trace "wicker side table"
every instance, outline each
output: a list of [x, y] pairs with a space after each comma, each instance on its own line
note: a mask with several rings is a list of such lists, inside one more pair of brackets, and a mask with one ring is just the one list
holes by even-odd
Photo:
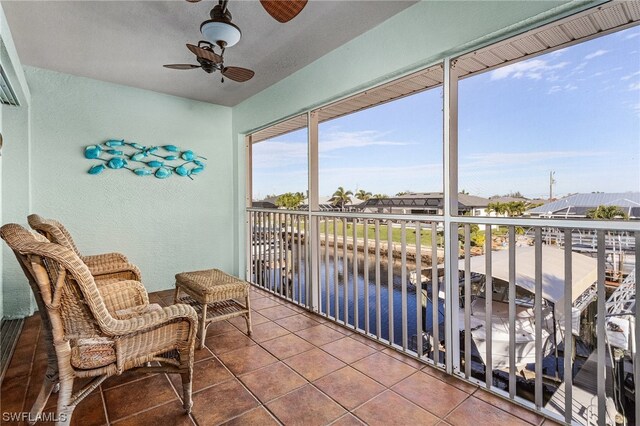
[[[216, 269], [176, 273], [176, 286], [174, 298], [174, 302], [188, 304], [194, 307], [198, 313], [200, 322], [198, 333], [200, 340], [200, 348], [203, 348], [207, 328], [210, 323], [238, 316], [245, 316], [248, 336], [252, 333], [249, 294], [249, 283]], [[186, 294], [180, 297], [180, 291]], [[244, 305], [238, 300], [244, 300]]]

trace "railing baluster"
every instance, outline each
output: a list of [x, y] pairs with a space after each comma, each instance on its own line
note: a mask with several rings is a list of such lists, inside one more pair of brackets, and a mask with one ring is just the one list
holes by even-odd
[[393, 264], [394, 266], [393, 253], [392, 228], [392, 224], [391, 220], [387, 220], [387, 268], [388, 272], [387, 277], [388, 313], [388, 335], [390, 344], [394, 345], [394, 313], [393, 304], [394, 300], [393, 289]]
[[431, 247], [431, 274], [432, 290], [431, 294], [432, 310], [432, 326], [433, 348], [433, 360], [436, 366], [440, 363], [439, 324], [440, 317], [439, 304], [439, 277], [438, 265], [437, 222], [431, 222], [431, 238], [432, 242]]
[[324, 255], [325, 259], [325, 313], [328, 318], [330, 315], [330, 285], [329, 252], [329, 221], [327, 217], [323, 217], [324, 229], [324, 245], [325, 251]]
[[337, 223], [337, 218], [333, 216], [333, 260], [334, 282], [334, 317], [336, 321], [339, 321], [339, 276], [338, 271], [339, 259], [338, 254], [337, 231], [338, 226]]
[[487, 389], [491, 389], [493, 381], [492, 345], [492, 315], [493, 291], [492, 268], [491, 253], [492, 255], [492, 227], [489, 223], [485, 229], [485, 337], [485, 348], [486, 352], [485, 359], [485, 385]]
[[286, 269], [282, 269], [285, 267], [284, 256], [284, 250], [286, 235], [286, 227], [283, 231], [282, 221], [284, 216], [286, 219], [286, 214], [282, 214], [278, 213], [278, 225], [279, 233], [278, 231], [279, 239], [278, 237], [279, 253], [279, 262], [278, 269], [280, 277], [279, 281], [280, 285], [280, 295], [286, 297], [287, 297], [285, 284], [286, 276]]
[[260, 212], [259, 236], [258, 251], [258, 280], [259, 286], [263, 288], [265, 287], [264, 272], [264, 257], [265, 237], [264, 233], [265, 229], [265, 212]]
[[470, 243], [470, 224], [464, 224], [464, 277], [465, 281], [464, 286], [464, 317], [465, 331], [464, 335], [465, 339], [465, 376], [467, 379], [471, 378], [471, 327], [470, 323], [471, 309], [472, 298], [471, 300], [471, 277], [470, 264], [471, 260]]
[[596, 370], [597, 392], [597, 409], [598, 424], [601, 426], [606, 426], [606, 387], [605, 383], [606, 375], [605, 371], [606, 367], [605, 327], [606, 313], [606, 291], [605, 284], [606, 258], [605, 235], [604, 230], [597, 230], [597, 237], [597, 321], [596, 325], [597, 347], [597, 365]]
[[[638, 296], [637, 287], [640, 282], [640, 230], [635, 233], [635, 277], [636, 289], [635, 298], [636, 302], [635, 327], [635, 332], [633, 337], [635, 340], [634, 369], [635, 387], [635, 392], [636, 398], [640, 395], [640, 356], [638, 352], [640, 348], [640, 315], [638, 315]], [[640, 423], [640, 402], [636, 399], [635, 404], [635, 415], [636, 423]]]
[[381, 265], [380, 256], [380, 220], [375, 219], [374, 223], [375, 239], [375, 273], [376, 295], [376, 335], [379, 341], [381, 338], [381, 276], [380, 263]]
[[542, 235], [540, 227], [535, 229], [535, 281], [534, 304], [535, 338], [535, 404], [537, 409], [541, 409], [543, 401], [542, 396], [542, 389], [543, 367], [542, 363], [543, 357], [542, 332], [542, 242]]
[[348, 325], [348, 263], [348, 259], [347, 246], [348, 242], [347, 237], [347, 219], [343, 217], [342, 222], [342, 233], [343, 255], [343, 320], [344, 326]]
[[415, 244], [416, 248], [415, 260], [416, 268], [415, 293], [416, 291], [416, 350], [419, 357], [422, 358], [423, 354], [422, 335], [423, 324], [422, 313], [422, 308], [423, 298], [422, 294], [421, 265], [422, 260], [421, 247], [421, 223], [417, 220], [415, 223], [415, 230], [416, 240]]
[[304, 293], [304, 305], [310, 308], [309, 301], [307, 299], [307, 295], [311, 281], [310, 279], [311, 273], [310, 269], [311, 269], [310, 249], [311, 239], [311, 221], [309, 220], [307, 215], [303, 215], [303, 224], [305, 231], [305, 242], [304, 246], [305, 258], [305, 270], [304, 291], [301, 291], [299, 297], [302, 304], [302, 298]]
[[358, 283], [358, 257], [357, 259], [358, 252], [357, 229], [358, 220], [354, 218], [352, 223], [353, 223], [352, 229], [353, 235], [353, 261], [352, 265], [353, 273], [353, 311], [354, 319], [353, 324], [356, 331], [359, 327], [359, 316]]
[[408, 328], [407, 299], [407, 285], [406, 262], [407, 258], [406, 247], [406, 221], [402, 221], [401, 224], [401, 307], [402, 329], [402, 346], [404, 351], [406, 351], [408, 346]]
[[369, 320], [370, 322], [369, 308], [370, 310], [369, 301], [369, 261], [368, 228], [369, 220], [365, 219], [363, 223], [363, 237], [364, 251], [363, 266], [364, 296], [364, 315], [365, 327], [364, 329], [366, 334], [369, 335], [370, 331], [370, 327]]
[[[302, 274], [302, 240], [303, 236], [301, 226], [301, 215], [297, 215], [297, 231], [298, 235], [297, 242], [297, 269], [298, 273], [297, 280], [297, 298], [298, 304], [302, 302], [301, 296]], [[305, 229], [304, 234], [304, 238], [306, 242], [307, 235]]]
[[267, 269], [269, 274], [268, 277], [268, 282], [269, 290], [272, 291], [273, 287], [272, 283], [273, 283], [272, 277], [273, 269], [274, 245], [273, 225], [272, 220], [273, 213], [268, 213], [268, 229], [267, 227], [268, 235], [268, 258]]
[[509, 325], [509, 397], [513, 399], [516, 394], [516, 345], [515, 338], [516, 332], [515, 328], [516, 310], [515, 300], [516, 294], [516, 256], [515, 227], [510, 225], [508, 228], [509, 272], [508, 301], [509, 305], [508, 309]]
[[565, 422], [570, 424], [572, 420], [573, 395], [572, 368], [573, 339], [572, 328], [572, 303], [573, 299], [572, 288], [573, 283], [572, 270], [572, 246], [571, 229], [564, 229], [564, 279], [565, 283], [564, 288], [564, 369], [565, 395]]

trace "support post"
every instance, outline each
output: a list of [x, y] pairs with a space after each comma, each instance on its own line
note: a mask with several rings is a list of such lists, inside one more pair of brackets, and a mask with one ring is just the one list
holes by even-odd
[[311, 214], [319, 210], [319, 191], [318, 126], [318, 111], [307, 112], [308, 132], [308, 149], [309, 179], [308, 210], [310, 229], [305, 231], [305, 235], [308, 231], [308, 265], [311, 271], [310, 278], [310, 285], [307, 286], [307, 306], [314, 311], [319, 311], [320, 297], [320, 281], [319, 264], [320, 260], [319, 217]]
[[[454, 222], [458, 212], [458, 79], [454, 62], [449, 58], [445, 58], [443, 65], [444, 78], [443, 83], [444, 94], [443, 98], [444, 174], [444, 226], [445, 295], [445, 367], [448, 374], [460, 373], [460, 345], [458, 331], [458, 302], [459, 298], [458, 253], [458, 224]], [[438, 299], [435, 295], [434, 301]]]

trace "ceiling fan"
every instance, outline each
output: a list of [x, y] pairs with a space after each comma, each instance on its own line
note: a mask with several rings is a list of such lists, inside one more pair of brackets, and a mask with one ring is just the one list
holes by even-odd
[[[175, 64], [163, 65], [167, 68], [182, 70], [201, 68], [209, 74], [219, 70], [223, 77], [221, 81], [224, 82], [224, 76], [238, 82], [246, 82], [255, 75], [254, 71], [239, 67], [225, 67], [224, 62], [224, 55], [225, 49], [238, 43], [241, 37], [240, 28], [231, 22], [232, 17], [227, 7], [228, 0], [219, 0], [218, 4], [210, 12], [211, 19], [203, 22], [200, 27], [204, 40], [199, 41], [197, 46], [192, 44], [186, 45], [189, 50], [196, 55], [196, 59], [199, 64]], [[261, 4], [272, 17], [282, 23], [287, 22], [299, 14], [305, 6], [308, 0], [260, 0]], [[190, 2], [198, 2], [201, 0], [186, 0]], [[219, 53], [214, 52], [216, 47], [220, 49]]]

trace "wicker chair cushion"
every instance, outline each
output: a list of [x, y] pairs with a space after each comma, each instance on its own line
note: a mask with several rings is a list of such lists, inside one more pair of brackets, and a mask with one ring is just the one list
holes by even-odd
[[116, 362], [116, 354], [113, 341], [106, 338], [98, 337], [94, 338], [79, 339], [72, 341], [71, 360], [72, 366], [79, 369], [92, 369], [106, 366]]
[[152, 303], [145, 306], [144, 305], [140, 305], [129, 308], [116, 311], [115, 314], [116, 317], [121, 320], [136, 317], [141, 315], [147, 313], [155, 311], [162, 311], [162, 307], [158, 304]]

